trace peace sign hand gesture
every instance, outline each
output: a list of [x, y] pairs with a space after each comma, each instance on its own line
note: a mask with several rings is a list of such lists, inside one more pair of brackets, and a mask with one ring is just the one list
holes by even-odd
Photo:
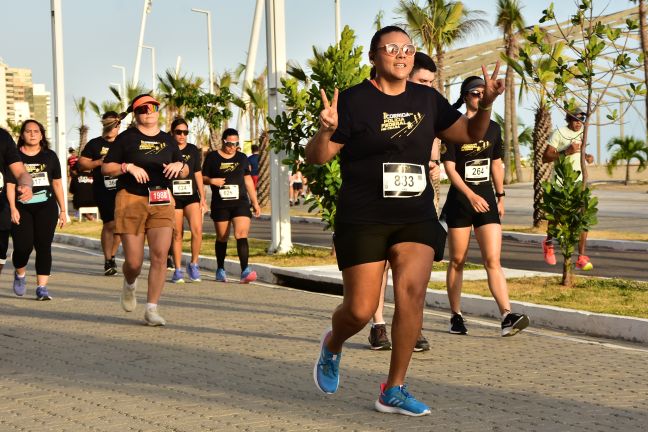
[[329, 102], [324, 89], [320, 89], [323, 104], [324, 108], [321, 112], [319, 117], [322, 131], [333, 133], [337, 129], [338, 123], [337, 103], [338, 97], [338, 90], [336, 87], [331, 104]]
[[488, 106], [492, 104], [498, 96], [502, 94], [505, 90], [504, 80], [500, 79], [496, 79], [499, 73], [500, 65], [500, 60], [498, 60], [492, 75], [489, 75], [484, 65], [481, 66], [484, 78], [485, 84], [484, 94], [481, 102], [484, 106]]

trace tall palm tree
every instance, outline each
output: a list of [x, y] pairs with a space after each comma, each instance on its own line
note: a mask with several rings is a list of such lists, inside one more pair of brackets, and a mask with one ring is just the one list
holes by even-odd
[[203, 78], [176, 74], [175, 69], [167, 69], [163, 75], [158, 75], [158, 96], [163, 105], [165, 113], [167, 130], [169, 130], [172, 121], [177, 117], [184, 117], [186, 113], [186, 108], [179, 103], [179, 98], [192, 91], [196, 91], [201, 87], [204, 82]]
[[122, 106], [119, 102], [115, 101], [103, 101], [100, 105], [92, 101], [89, 101], [89, 105], [92, 112], [100, 119], [102, 118], [103, 114], [109, 111], [113, 111], [118, 113], [122, 111]]
[[639, 172], [645, 170], [648, 165], [648, 147], [645, 142], [632, 136], [622, 138], [617, 137], [609, 141], [607, 147], [608, 151], [614, 150], [607, 165], [607, 170], [610, 175], [613, 169], [617, 166], [620, 161], [625, 161], [626, 167], [626, 172], [624, 184], [628, 186], [630, 179], [630, 164], [631, 160], [636, 159], [639, 163], [637, 170]]
[[248, 98], [248, 104], [247, 108], [250, 125], [249, 124], [252, 142], [257, 142], [262, 132], [268, 130], [267, 120], [268, 106], [267, 91], [265, 82], [266, 72], [265, 70], [260, 76], [253, 80], [251, 87], [246, 87], [246, 94]]
[[75, 98], [73, 99], [74, 107], [79, 116], [80, 120], [80, 124], [78, 128], [79, 134], [79, 154], [82, 152], [88, 140], [88, 135], [89, 127], [85, 123], [85, 116], [87, 108], [87, 101], [85, 97], [78, 98], [80, 99]]
[[382, 22], [383, 18], [384, 20], [384, 12], [383, 10], [379, 10], [374, 19], [374, 23], [373, 23], [376, 30], [377, 31], [379, 30], [383, 27]]
[[[508, 185], [511, 181], [511, 172], [510, 155], [512, 150], [514, 155], [516, 176], [519, 183], [523, 181], [521, 166], [520, 153], [517, 132], [517, 119], [515, 95], [514, 70], [509, 66], [506, 71], [505, 80], [506, 89], [505, 102], [504, 153], [506, 163], [504, 183]], [[517, 38], [519, 33], [524, 31], [525, 25], [521, 12], [521, 7], [518, 0], [497, 0], [497, 11], [496, 24], [502, 31], [505, 44], [506, 57], [516, 60], [518, 47]]]
[[443, 91], [444, 85], [444, 58], [445, 50], [462, 40], [480, 30], [488, 28], [489, 22], [479, 17], [486, 15], [482, 10], [468, 10], [461, 1], [431, 0], [426, 0], [422, 7], [417, 0], [401, 0], [394, 12], [404, 20], [403, 26], [408, 30], [413, 40], [421, 45], [430, 56], [434, 55], [437, 67], [435, 88], [442, 93], [448, 93]]
[[[525, 147], [529, 147], [531, 152], [531, 156], [533, 157], [533, 128], [524, 124], [522, 120], [518, 117], [517, 121], [518, 131], [517, 138], [520, 145]], [[494, 113], [494, 121], [500, 126], [501, 130], [504, 130], [505, 124], [505, 119], [499, 113]], [[509, 161], [509, 164], [513, 162], [512, 157]]]

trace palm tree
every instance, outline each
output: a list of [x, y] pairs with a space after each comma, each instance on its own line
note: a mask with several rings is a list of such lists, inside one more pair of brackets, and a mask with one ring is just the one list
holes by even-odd
[[628, 186], [630, 179], [630, 163], [632, 159], [637, 159], [639, 163], [637, 173], [645, 170], [648, 164], [648, 147], [645, 142], [632, 136], [622, 138], [617, 137], [609, 141], [607, 147], [608, 151], [614, 150], [607, 165], [608, 174], [612, 175], [612, 170], [617, 166], [620, 161], [625, 161], [626, 167], [626, 172], [624, 184]]
[[270, 146], [268, 132], [267, 129], [262, 132], [259, 142], [259, 177], [257, 185], [257, 196], [260, 207], [265, 207], [268, 203], [270, 196], [270, 174], [269, 155], [272, 150]]
[[102, 118], [103, 114], [109, 111], [117, 112], [118, 113], [122, 111], [122, 106], [120, 102], [114, 101], [104, 101], [99, 105], [93, 101], [89, 101], [89, 105], [92, 112], [100, 119]]
[[382, 22], [382, 21], [384, 17], [384, 11], [382, 10], [380, 10], [377, 14], [374, 19], [374, 23], [373, 23], [376, 30], [377, 31], [381, 29], [383, 27]]
[[21, 127], [22, 127], [21, 123], [14, 122], [14, 121], [8, 118], [7, 119], [7, 128], [9, 132], [15, 140], [17, 140], [20, 134]]
[[[506, 163], [505, 168], [505, 184], [511, 183], [511, 167], [510, 160], [511, 148], [514, 155], [516, 176], [519, 183], [523, 181], [520, 156], [519, 144], [517, 134], [517, 120], [515, 94], [514, 72], [513, 68], [509, 66], [506, 71], [505, 80], [506, 89], [505, 100], [505, 107], [504, 148], [504, 154]], [[516, 61], [518, 46], [517, 39], [518, 33], [524, 31], [525, 25], [521, 12], [521, 7], [518, 0], [497, 0], [497, 13], [496, 24], [502, 31], [505, 44], [506, 56]]]
[[[525, 147], [529, 147], [531, 153], [531, 157], [533, 157], [533, 128], [524, 124], [522, 120], [518, 117], [516, 124], [517, 124], [518, 128], [518, 133], [517, 138], [520, 145]], [[498, 124], [503, 131], [505, 124], [505, 120], [499, 113], [494, 113], [494, 119]], [[510, 158], [509, 163], [513, 162], [512, 157]]]
[[177, 117], [184, 117], [186, 113], [186, 109], [178, 101], [179, 97], [186, 95], [187, 92], [196, 91], [201, 87], [204, 82], [203, 78], [184, 75], [177, 75], [174, 69], [167, 69], [163, 75], [158, 75], [158, 95], [164, 107], [166, 120], [166, 127], [168, 131], [172, 121]]
[[247, 108], [250, 125], [249, 124], [252, 142], [257, 142], [262, 132], [268, 130], [267, 120], [268, 106], [267, 91], [265, 83], [266, 71], [264, 71], [260, 76], [253, 80], [251, 87], [247, 87], [245, 91], [248, 98], [248, 103]]
[[446, 49], [483, 28], [488, 28], [489, 23], [480, 17], [486, 14], [480, 10], [470, 10], [464, 7], [462, 1], [429, 0], [421, 7], [416, 0], [400, 0], [395, 12], [399, 16], [404, 19], [404, 26], [409, 32], [414, 41], [421, 44], [426, 52], [431, 56], [434, 51], [437, 68], [435, 88], [443, 94], [444, 82], [444, 55]]
[[78, 114], [80, 119], [80, 124], [78, 128], [79, 134], [79, 154], [82, 152], [88, 140], [88, 135], [89, 127], [85, 123], [85, 116], [87, 108], [87, 101], [85, 97], [82, 97], [78, 99], [74, 98], [73, 100], [74, 104], [74, 107]]

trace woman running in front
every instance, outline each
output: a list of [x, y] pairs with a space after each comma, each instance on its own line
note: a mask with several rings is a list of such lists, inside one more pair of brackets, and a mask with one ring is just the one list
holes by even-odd
[[204, 184], [211, 186], [212, 197], [210, 214], [214, 224], [217, 237], [215, 244], [215, 254], [217, 259], [216, 282], [227, 282], [227, 275], [225, 269], [225, 260], [230, 232], [230, 224], [233, 225], [241, 271], [240, 283], [248, 283], [256, 280], [257, 274], [248, 265], [249, 253], [248, 236], [252, 214], [250, 210], [250, 204], [253, 208], [255, 217], [259, 217], [261, 212], [257, 200], [256, 189], [252, 180], [249, 162], [245, 154], [239, 151], [239, 135], [235, 129], [229, 128], [222, 133], [222, 144], [221, 148], [208, 154], [205, 159], [202, 172]]
[[158, 313], [158, 306], [166, 276], [166, 259], [171, 244], [175, 219], [174, 201], [170, 190], [172, 178], [185, 178], [190, 170], [183, 161], [181, 152], [172, 137], [158, 128], [159, 102], [147, 93], [134, 98], [127, 111], [134, 113], [135, 125], [119, 135], [104, 158], [102, 173], [107, 176], [118, 176], [115, 206], [115, 233], [121, 235], [125, 261], [123, 267], [124, 278], [120, 302], [125, 312], [132, 312], [138, 304], [135, 293], [138, 276], [141, 272], [144, 256], [145, 239], [149, 244], [150, 265], [148, 279], [147, 302], [144, 319], [149, 326], [163, 326], [167, 321]]
[[37, 252], [35, 263], [37, 277], [36, 300], [51, 300], [47, 285], [51, 271], [52, 259], [51, 248], [57, 223], [61, 228], [66, 224], [67, 216], [59, 159], [55, 152], [49, 148], [44, 127], [36, 120], [26, 120], [22, 125], [17, 145], [19, 153], [27, 171], [31, 175], [33, 184], [33, 197], [27, 201], [16, 199], [16, 179], [12, 176], [8, 176], [7, 187], [7, 196], [11, 210], [13, 250], [12, 261], [15, 269], [13, 287], [14, 293], [22, 297], [26, 291], [26, 267], [33, 249]]
[[[497, 122], [491, 121], [488, 129], [481, 139], [457, 146], [443, 144], [441, 157], [451, 184], [442, 213], [448, 226], [449, 262], [446, 279], [448, 296], [451, 309], [450, 334], [467, 334], [460, 306], [464, 265], [466, 261], [471, 231], [473, 227], [487, 274], [489, 288], [498, 305], [501, 316], [501, 336], [512, 336], [529, 326], [529, 318], [525, 315], [511, 312], [506, 280], [500, 264], [502, 233], [500, 219], [504, 214], [504, 198], [505, 194], [503, 185], [504, 169], [501, 158], [502, 150], [501, 130]], [[479, 112], [485, 93], [485, 81], [477, 76], [472, 76], [463, 81], [459, 98], [453, 106], [458, 109], [465, 101], [466, 107], [466, 116], [471, 119]]]
[[393, 272], [395, 307], [392, 329], [393, 348], [387, 381], [380, 386], [379, 396], [374, 406], [378, 411], [416, 416], [430, 414], [430, 408], [410, 394], [405, 383], [405, 376], [422, 323], [424, 299], [433, 261], [443, 256], [445, 234], [435, 213], [433, 192], [428, 175], [428, 165], [434, 136], [456, 143], [476, 141], [486, 133], [490, 116], [490, 105], [504, 90], [504, 83], [497, 79], [499, 63], [491, 77], [482, 66], [487, 85], [483, 102], [485, 107], [469, 120], [453, 109], [445, 98], [432, 88], [408, 82], [416, 49], [406, 32], [398, 27], [390, 26], [377, 31], [370, 42], [369, 59], [375, 68], [376, 76], [344, 91], [338, 96], [336, 89], [330, 104], [322, 88], [323, 110], [320, 115], [320, 129], [306, 146], [307, 163], [323, 164], [340, 152], [342, 184], [338, 199], [334, 241], [339, 269], [343, 272], [344, 302], [333, 312], [332, 327], [322, 335], [319, 355], [313, 372], [316, 385], [323, 393], [335, 393], [339, 385], [339, 366], [344, 342], [365, 327], [378, 306], [384, 268], [388, 260]]
[[202, 241], [202, 233], [203, 215], [206, 210], [206, 205], [201, 168], [201, 153], [197, 146], [186, 141], [189, 131], [188, 124], [183, 118], [177, 118], [172, 122], [171, 127], [172, 134], [182, 154], [184, 163], [189, 167], [189, 176], [185, 179], [177, 179], [172, 181], [172, 191], [175, 201], [175, 226], [173, 242], [173, 259], [175, 268], [171, 281], [175, 283], [184, 283], [184, 275], [181, 262], [182, 255], [183, 223], [185, 217], [188, 221], [191, 232], [191, 261], [186, 265], [188, 279], [192, 282], [200, 282], [200, 274], [198, 262]]

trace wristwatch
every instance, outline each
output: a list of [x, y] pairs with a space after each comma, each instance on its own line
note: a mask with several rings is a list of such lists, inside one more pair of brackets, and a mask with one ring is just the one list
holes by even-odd
[[500, 193], [499, 192], [495, 192], [495, 196], [498, 198], [503, 197], [506, 195], [505, 191], [504, 191]]

